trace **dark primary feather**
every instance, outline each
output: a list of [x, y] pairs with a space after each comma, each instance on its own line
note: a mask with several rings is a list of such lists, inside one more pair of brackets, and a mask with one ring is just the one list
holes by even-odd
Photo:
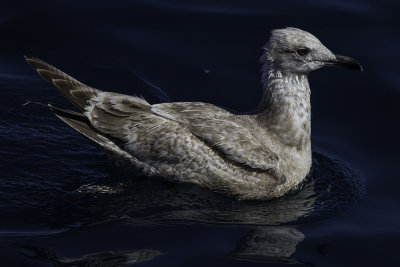
[[62, 120], [67, 124], [80, 133], [89, 139], [93, 141], [104, 148], [108, 142], [112, 142], [110, 140], [97, 132], [91, 125], [87, 117], [80, 113], [74, 111], [68, 110], [49, 104], [50, 109], [54, 111], [55, 115]]
[[88, 119], [84, 114], [69, 110], [68, 110], [49, 104], [50, 109], [54, 111], [55, 115], [71, 127], [80, 133], [87, 138], [95, 143], [109, 153], [117, 155], [120, 159], [133, 160], [126, 152], [122, 150], [120, 146], [116, 144], [113, 140], [111, 140], [106, 136], [99, 132], [93, 127]]

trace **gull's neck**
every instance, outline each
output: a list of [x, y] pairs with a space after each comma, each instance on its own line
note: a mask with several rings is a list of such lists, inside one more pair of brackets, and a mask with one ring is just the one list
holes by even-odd
[[311, 125], [311, 116], [310, 91], [307, 74], [296, 74], [276, 69], [270, 61], [267, 59], [262, 68], [263, 98], [258, 108], [257, 119], [262, 126], [268, 128], [268, 130], [274, 134], [276, 138], [286, 145], [302, 148], [310, 145]]

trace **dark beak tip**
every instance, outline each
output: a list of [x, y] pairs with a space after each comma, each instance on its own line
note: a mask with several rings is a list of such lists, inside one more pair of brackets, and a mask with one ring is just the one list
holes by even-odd
[[363, 68], [362, 66], [357, 60], [351, 59], [352, 61], [349, 63], [354, 66], [353, 67], [352, 69], [361, 71], [362, 72], [363, 72]]
[[349, 57], [344, 56], [335, 54], [336, 58], [336, 59], [332, 61], [333, 64], [339, 66], [345, 67], [354, 70], [358, 70], [363, 71], [363, 68], [360, 63], [356, 60]]
[[350, 66], [347, 67], [353, 70], [357, 70], [363, 72], [364, 70], [362, 66], [357, 62], [358, 63], [350, 67]]

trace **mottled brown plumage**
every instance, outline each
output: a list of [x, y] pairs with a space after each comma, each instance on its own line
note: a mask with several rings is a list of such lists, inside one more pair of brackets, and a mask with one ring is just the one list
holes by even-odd
[[113, 154], [128, 161], [142, 174], [149, 176], [161, 176], [175, 182], [189, 182], [243, 199], [268, 199], [282, 195], [300, 183], [308, 173], [311, 165], [310, 118], [310, 91], [307, 78], [309, 72], [325, 65], [338, 64], [362, 68], [356, 61], [333, 54], [326, 48], [311, 34], [295, 28], [288, 28], [274, 31], [263, 56], [263, 71], [264, 97], [256, 113], [249, 115], [236, 115], [210, 104], [197, 102], [166, 103], [151, 105], [142, 98], [101, 91], [85, 85], [48, 64], [36, 58], [26, 58], [27, 62], [46, 80], [56, 86], [58, 91], [84, 113], [74, 112], [50, 105], [58, 117], [82, 134]]

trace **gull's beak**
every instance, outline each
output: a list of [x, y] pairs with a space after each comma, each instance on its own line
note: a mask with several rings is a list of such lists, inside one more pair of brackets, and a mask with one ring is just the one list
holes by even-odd
[[358, 70], [363, 71], [363, 69], [360, 63], [356, 60], [349, 57], [344, 56], [335, 54], [336, 59], [325, 61], [331, 65], [341, 66], [344, 67], [354, 70]]

